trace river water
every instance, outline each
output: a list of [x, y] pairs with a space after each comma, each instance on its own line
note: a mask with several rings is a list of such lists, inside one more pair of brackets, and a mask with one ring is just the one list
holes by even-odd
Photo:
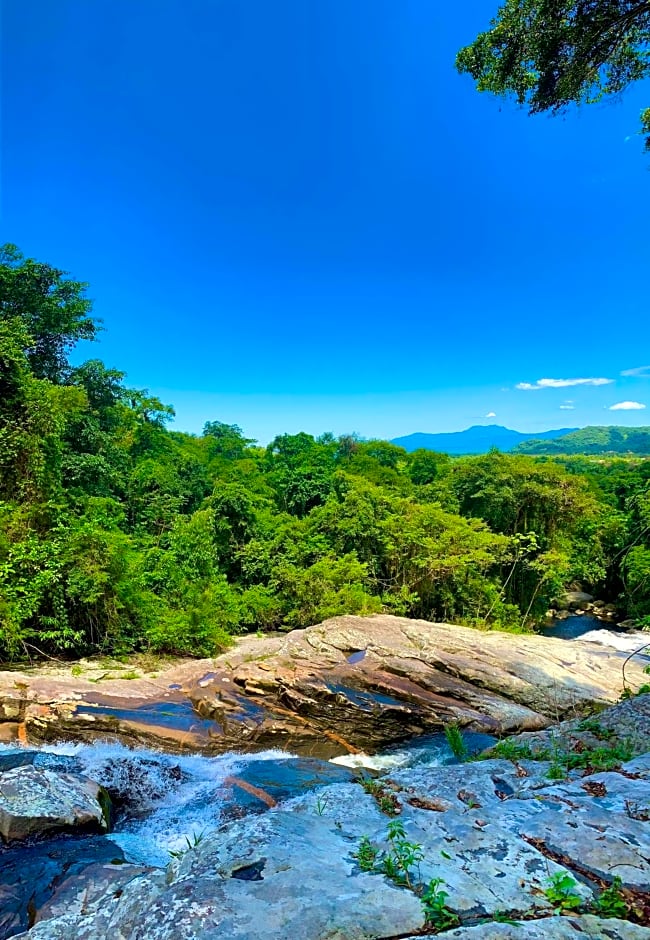
[[650, 633], [646, 632], [624, 630], [609, 624], [605, 626], [603, 621], [587, 614], [582, 615], [572, 615], [565, 619], [556, 621], [551, 625], [541, 628], [538, 632], [543, 635], [561, 639], [578, 639], [611, 647], [620, 651], [632, 653], [643, 648], [646, 644], [650, 644]]
[[[351, 778], [347, 768], [364, 767], [375, 771], [395, 769], [417, 764], [445, 765], [456, 762], [442, 734], [422, 737], [408, 746], [391, 748], [374, 756], [357, 755], [338, 758], [329, 763], [298, 757], [288, 752], [273, 750], [249, 754], [234, 753], [211, 757], [200, 755], [176, 755], [145, 749], [131, 749], [118, 743], [63, 743], [41, 747], [37, 765], [50, 765], [83, 774], [103, 785], [110, 793], [117, 809], [113, 830], [106, 837], [119, 847], [128, 861], [153, 866], [165, 866], [173, 853], [187, 848], [187, 843], [215, 829], [226, 817], [266, 808], [258, 801], [248, 799], [246, 792], [233, 785], [233, 779], [248, 781], [280, 801], [308, 789]], [[495, 740], [486, 735], [467, 734], [466, 743], [470, 751], [479, 751]], [[17, 745], [0, 745], [0, 757], [15, 754]], [[4, 856], [21, 850], [17, 847], [0, 850], [0, 883]]]
[[[131, 749], [119, 743], [62, 743], [40, 747], [36, 763], [79, 772], [102, 784], [110, 792], [116, 811], [112, 831], [104, 837], [90, 837], [100, 856], [110, 859], [113, 846], [128, 862], [159, 867], [165, 867], [172, 856], [231, 817], [268, 808], [246, 790], [246, 783], [280, 802], [308, 789], [347, 779], [361, 767], [376, 773], [421, 764], [444, 765], [456, 762], [443, 734], [423, 736], [374, 755], [344, 755], [327, 762], [300, 757], [284, 751], [272, 750], [246, 754], [234, 753], [216, 756], [170, 754], [146, 749]], [[67, 861], [89, 837], [63, 836], [27, 848], [22, 846], [0, 847], [0, 902], [3, 885], [11, 889], [26, 912], [31, 902], [30, 880], [41, 877], [44, 856], [60, 858], [58, 873], [53, 876], [53, 886], [65, 877]], [[542, 631], [548, 636], [598, 643], [631, 653], [650, 640], [648, 633], [632, 633], [615, 630], [590, 616], [572, 616]], [[465, 740], [470, 753], [482, 750], [495, 740], [485, 735], [467, 734]], [[0, 940], [20, 931], [16, 924], [26, 925], [23, 914], [3, 929], [0, 911]], [[0, 758], [19, 753], [18, 745], [0, 745]]]

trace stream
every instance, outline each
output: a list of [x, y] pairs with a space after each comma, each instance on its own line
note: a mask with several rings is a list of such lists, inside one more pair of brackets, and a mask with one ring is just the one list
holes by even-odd
[[[208, 756], [200, 754], [181, 755], [99, 741], [91, 743], [60, 743], [39, 747], [35, 765], [82, 774], [103, 785], [112, 797], [114, 812], [111, 831], [105, 835], [66, 834], [28, 844], [0, 846], [0, 940], [24, 931], [35, 914], [67, 876], [80, 875], [89, 864], [118, 860], [163, 869], [174, 855], [230, 819], [261, 812], [311, 789], [353, 779], [361, 772], [376, 773], [423, 764], [442, 766], [456, 762], [443, 734], [424, 735], [373, 755], [343, 754], [326, 761], [278, 750]], [[650, 640], [650, 635], [617, 630], [588, 615], [566, 617], [541, 631], [547, 636], [599, 643], [632, 652]], [[0, 770], [6, 769], [21, 756], [20, 744], [0, 745]], [[463, 736], [470, 753], [477, 753], [495, 741], [487, 735], [468, 733]]]
[[611, 624], [604, 625], [603, 621], [588, 614], [571, 615], [537, 631], [541, 634], [549, 637], [568, 640], [579, 639], [583, 641], [597, 643], [614, 648], [621, 651], [631, 653], [650, 643], [650, 633], [623, 629]]

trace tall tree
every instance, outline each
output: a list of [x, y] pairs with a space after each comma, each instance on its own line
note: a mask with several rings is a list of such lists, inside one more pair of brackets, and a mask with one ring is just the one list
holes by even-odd
[[86, 284], [67, 278], [64, 272], [48, 264], [25, 258], [15, 245], [7, 244], [0, 248], [0, 321], [18, 320], [25, 330], [25, 349], [33, 377], [58, 382], [62, 381], [68, 368], [67, 353], [80, 339], [93, 340], [99, 327], [91, 315], [92, 303], [85, 295]]
[[[458, 53], [456, 63], [460, 72], [470, 74], [476, 82], [479, 91], [487, 91], [500, 95], [513, 95], [520, 104], [527, 104], [531, 113], [564, 111], [571, 104], [592, 103], [622, 92], [632, 83], [650, 75], [650, 0], [506, 0], [488, 29]], [[646, 135], [646, 150], [650, 151], [650, 107], [641, 114], [643, 131]]]

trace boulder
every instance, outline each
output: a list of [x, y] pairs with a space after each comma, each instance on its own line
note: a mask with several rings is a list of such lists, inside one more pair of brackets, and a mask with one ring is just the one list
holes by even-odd
[[[451, 722], [473, 731], [497, 735], [541, 729], [582, 707], [615, 702], [622, 691], [621, 668], [626, 654], [589, 643], [530, 634], [511, 634], [382, 615], [365, 618], [345, 615], [288, 635], [243, 638], [234, 649], [212, 660], [180, 662], [152, 679], [90, 681], [81, 677], [48, 672], [19, 676], [0, 672], [0, 703], [19, 699], [28, 740], [112, 738], [173, 751], [190, 750], [212, 753], [279, 748], [326, 759], [347, 752], [374, 751], [416, 735], [437, 732]], [[632, 690], [647, 681], [640, 663], [633, 661], [625, 669]]]
[[568, 591], [556, 601], [556, 606], [560, 609], [574, 611], [585, 607], [594, 601], [594, 597], [588, 593], [580, 591]]
[[[638, 629], [637, 625], [637, 621], [633, 619], [627, 619], [617, 623], [617, 627], [620, 629], [632, 631]], [[650, 637], [649, 642], [650, 644]]]
[[108, 829], [109, 799], [104, 790], [95, 782], [80, 775], [59, 772], [26, 764], [3, 772], [0, 776], [0, 836], [7, 842], [20, 840], [58, 830], [85, 828], [103, 830]]

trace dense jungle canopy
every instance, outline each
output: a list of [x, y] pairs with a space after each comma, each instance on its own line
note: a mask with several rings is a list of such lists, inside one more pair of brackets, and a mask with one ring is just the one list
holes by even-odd
[[336, 614], [387, 611], [416, 617], [516, 630], [530, 628], [564, 587], [578, 583], [617, 603], [624, 614], [641, 619], [650, 615], [650, 462], [641, 458], [539, 457], [498, 453], [460, 459], [429, 451], [408, 452], [383, 440], [282, 433], [265, 448], [246, 438], [239, 427], [213, 420], [199, 436], [168, 429], [174, 411], [144, 390], [129, 389], [123, 373], [95, 359], [73, 366], [69, 354], [80, 340], [94, 339], [98, 329], [84, 285], [49, 265], [24, 258], [15, 246], [5, 246], [0, 257], [0, 658], [5, 660], [139, 650], [206, 655], [225, 647], [234, 633], [302, 627]]

